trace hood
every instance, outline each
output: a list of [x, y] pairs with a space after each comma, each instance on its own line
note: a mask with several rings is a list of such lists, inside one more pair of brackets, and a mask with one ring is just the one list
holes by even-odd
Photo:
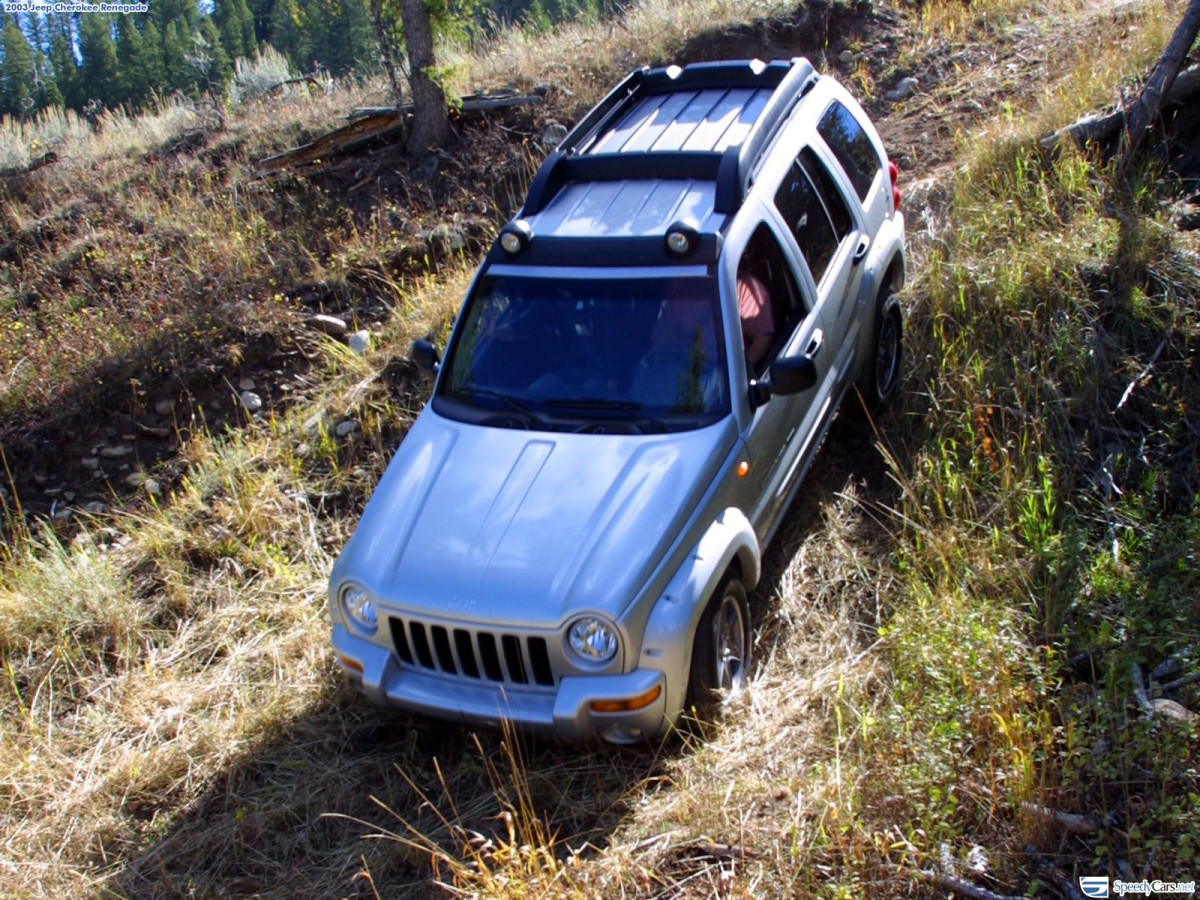
[[447, 420], [427, 407], [414, 423], [376, 489], [353, 536], [335, 567], [334, 582], [352, 578], [373, 593], [381, 604], [479, 623], [538, 626], [554, 625], [574, 612], [595, 611], [617, 618], [661, 560], [704, 493], [737, 438], [732, 418], [699, 430], [662, 435], [559, 434], [487, 427]]

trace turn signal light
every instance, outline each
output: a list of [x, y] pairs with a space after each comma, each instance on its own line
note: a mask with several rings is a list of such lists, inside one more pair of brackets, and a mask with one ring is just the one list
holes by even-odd
[[632, 698], [621, 700], [604, 700], [590, 702], [589, 707], [593, 713], [611, 713], [630, 712], [642, 709], [656, 700], [660, 696], [662, 688], [659, 684], [649, 690]]
[[888, 170], [892, 188], [893, 206], [896, 211], [900, 210], [902, 196], [898, 186], [898, 167], [895, 162], [889, 160], [888, 165]]

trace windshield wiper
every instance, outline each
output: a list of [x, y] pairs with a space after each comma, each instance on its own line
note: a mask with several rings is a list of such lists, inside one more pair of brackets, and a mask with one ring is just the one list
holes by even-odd
[[544, 424], [534, 406], [529, 403], [511, 395], [498, 391], [486, 388], [471, 388], [470, 393], [471, 400], [476, 400], [481, 397], [497, 401], [520, 414], [530, 423], [540, 426]]

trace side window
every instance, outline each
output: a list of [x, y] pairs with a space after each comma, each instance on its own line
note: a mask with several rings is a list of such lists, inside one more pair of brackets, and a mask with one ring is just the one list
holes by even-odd
[[775, 204], [793, 234], [813, 276], [814, 282], [819, 285], [839, 244], [852, 229], [852, 220], [844, 199], [828, 173], [810, 148], [806, 147], [793, 164], [776, 194]]
[[878, 171], [882, 168], [882, 163], [872, 141], [847, 107], [835, 100], [829, 106], [818, 122], [818, 131], [828, 145], [843, 168], [860, 199], [865, 200]]
[[811, 177], [826, 208], [839, 243], [852, 231], [852, 218], [844, 197], [838, 188], [832, 176], [810, 147], [805, 147], [800, 156], [803, 168]]
[[737, 276], [738, 307], [744, 348], [751, 376], [761, 375], [786, 344], [807, 313], [807, 308], [799, 292], [791, 269], [775, 236], [765, 223], [759, 225], [739, 261]]

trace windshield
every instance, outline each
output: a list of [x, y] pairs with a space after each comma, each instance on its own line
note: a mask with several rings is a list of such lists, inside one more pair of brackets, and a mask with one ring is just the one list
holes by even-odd
[[451, 417], [491, 424], [547, 430], [584, 430], [644, 433], [701, 427], [717, 420], [729, 410], [727, 381], [714, 282], [706, 278], [653, 278], [553, 279], [502, 275], [482, 277], [468, 302], [454, 343], [448, 353], [438, 409]]

